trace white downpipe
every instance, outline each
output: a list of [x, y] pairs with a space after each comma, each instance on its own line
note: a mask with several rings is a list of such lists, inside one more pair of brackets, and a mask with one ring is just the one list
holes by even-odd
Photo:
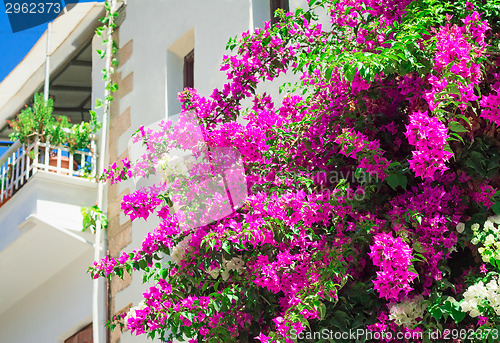
[[[93, 301], [92, 305], [93, 321], [93, 343], [102, 343], [106, 342], [106, 302], [107, 295], [106, 292], [106, 280], [101, 277], [93, 280]], [[105, 86], [104, 97], [104, 110], [102, 122], [101, 135], [99, 153], [98, 174], [104, 170], [107, 157], [107, 139], [109, 135], [109, 128], [110, 104], [107, 99], [111, 92]], [[99, 219], [96, 224], [96, 231], [94, 255], [94, 261], [100, 261], [107, 250], [107, 232], [103, 231]], [[111, 67], [112, 50], [113, 38], [112, 40], [113, 27], [108, 26], [106, 34], [107, 43], [106, 44], [106, 59], [105, 70], [109, 71]], [[107, 204], [104, 200], [105, 182], [98, 182], [98, 192], [97, 205], [105, 214], [107, 211]], [[109, 0], [110, 6], [110, 12], [108, 15], [112, 16], [115, 11], [116, 4], [116, 0]], [[109, 77], [106, 81], [106, 85], [110, 82]]]
[[253, 15], [254, 17], [253, 10], [253, 0], [249, 0], [249, 29], [250, 33], [254, 33], [254, 20]]
[[46, 38], [46, 53], [45, 72], [44, 93], [44, 98], [45, 102], [47, 102], [49, 98], [49, 92], [50, 70], [50, 48], [51, 28], [52, 24], [50, 21], [48, 24]]

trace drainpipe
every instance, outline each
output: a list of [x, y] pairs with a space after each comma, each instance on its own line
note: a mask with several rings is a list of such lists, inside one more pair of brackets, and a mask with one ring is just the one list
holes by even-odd
[[249, 29], [250, 33], [254, 33], [254, 20], [253, 15], [254, 17], [253, 10], [253, 0], [249, 0]]
[[46, 38], [46, 53], [45, 72], [44, 93], [44, 99], [46, 104], [49, 98], [49, 89], [50, 67], [50, 48], [51, 28], [52, 24], [50, 21], [48, 24]]
[[[106, 340], [106, 330], [107, 310], [106, 302], [107, 294], [106, 279], [103, 278], [93, 279], [93, 301], [92, 305], [93, 321], [93, 343], [104, 343]], [[104, 110], [102, 122], [99, 153], [98, 174], [101, 174], [105, 167], [107, 160], [107, 139], [109, 135], [109, 129], [110, 103], [107, 99], [111, 94], [107, 86], [105, 87], [104, 98]], [[107, 248], [107, 231], [102, 229], [101, 221], [97, 221], [96, 226], [94, 261], [100, 261], [106, 252]], [[109, 71], [111, 67], [113, 38], [112, 40], [113, 27], [108, 26], [106, 34], [107, 43], [106, 44], [106, 59], [105, 70]], [[98, 182], [98, 189], [97, 206], [105, 213], [107, 213], [107, 202], [104, 201], [106, 183], [102, 182]], [[109, 15], [113, 16], [116, 9], [116, 0], [108, 0], [110, 5], [110, 11]], [[107, 78], [106, 86], [112, 81]]]

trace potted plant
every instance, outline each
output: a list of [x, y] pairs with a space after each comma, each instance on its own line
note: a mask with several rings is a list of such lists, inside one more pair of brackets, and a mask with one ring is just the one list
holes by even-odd
[[[10, 139], [14, 141], [18, 140], [22, 143], [32, 143], [38, 134], [44, 142], [49, 134], [48, 129], [52, 128], [55, 123], [55, 119], [52, 115], [53, 107], [53, 100], [49, 99], [46, 103], [41, 94], [35, 94], [33, 107], [26, 106], [18, 115], [14, 121], [7, 121], [9, 125], [13, 128], [14, 132], [9, 135]], [[50, 133], [53, 134], [58, 131], [54, 130]]]
[[[91, 135], [95, 133], [97, 128], [95, 117], [95, 113], [91, 112], [92, 120], [92, 124], [87, 122], [82, 122], [78, 124], [70, 124], [68, 117], [64, 116], [60, 116], [56, 117], [52, 115], [53, 109], [53, 100], [49, 99], [46, 103], [41, 94], [35, 94], [33, 106], [22, 110], [14, 121], [8, 121], [9, 124], [15, 131], [9, 135], [11, 140], [18, 140], [22, 143], [33, 143], [38, 136], [42, 143], [46, 142], [56, 146], [63, 146], [69, 149], [71, 154], [77, 150], [81, 150], [90, 149], [90, 141]], [[65, 169], [69, 169], [69, 157], [65, 156], [61, 156], [61, 167]], [[51, 153], [49, 159], [49, 165], [53, 166], [57, 166], [57, 154]], [[73, 160], [73, 170], [78, 169], [78, 163]]]

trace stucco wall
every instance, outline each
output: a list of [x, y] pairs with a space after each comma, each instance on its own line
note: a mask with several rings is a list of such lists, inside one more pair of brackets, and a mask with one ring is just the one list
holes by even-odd
[[92, 280], [86, 272], [87, 268], [92, 264], [92, 252], [90, 251], [75, 260], [49, 280], [42, 284], [0, 316], [0, 343], [31, 343], [35, 342], [54, 343], [60, 343], [91, 322], [91, 298]]

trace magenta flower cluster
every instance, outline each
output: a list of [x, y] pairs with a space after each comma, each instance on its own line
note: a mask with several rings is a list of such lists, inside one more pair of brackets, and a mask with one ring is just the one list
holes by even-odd
[[145, 221], [158, 205], [160, 205], [162, 201], [153, 194], [142, 191], [138, 191], [133, 193], [125, 195], [122, 200], [121, 204], [121, 208], [128, 217], [129, 215], [131, 222], [137, 218], [143, 218]]
[[458, 102], [458, 106], [462, 111], [466, 109], [469, 102], [475, 101], [480, 97], [475, 93], [475, 89], [479, 84], [481, 80], [481, 73], [479, 59], [483, 56], [487, 45], [485, 41], [485, 33], [489, 28], [486, 21], [481, 21], [478, 13], [474, 12], [462, 20], [464, 26], [451, 25], [449, 24], [440, 28], [436, 35], [437, 42], [434, 69], [438, 74], [429, 76], [429, 82], [432, 86], [432, 90], [424, 95], [429, 104], [429, 108], [432, 112], [438, 107], [440, 103], [447, 100], [446, 95], [440, 95], [446, 90], [449, 83], [455, 85], [458, 92], [451, 97]]
[[414, 289], [409, 284], [417, 277], [416, 273], [409, 271], [409, 269], [412, 264], [412, 250], [407, 244], [403, 242], [401, 238], [396, 238], [386, 233], [382, 233], [374, 236], [374, 243], [369, 254], [374, 265], [380, 267], [374, 282], [374, 289], [383, 297], [390, 301], [397, 301], [404, 296], [407, 296], [409, 292]]
[[409, 116], [409, 123], [406, 127], [407, 131], [405, 133], [409, 143], [417, 149], [412, 152], [412, 157], [409, 161], [411, 169], [415, 172], [415, 176], [427, 179], [433, 179], [435, 173], [439, 171], [443, 172], [449, 169], [445, 164], [454, 154], [445, 150], [448, 136], [446, 127], [435, 117], [429, 117], [427, 113], [419, 112], [415, 112]]
[[[483, 97], [480, 102], [482, 109], [481, 116], [486, 119], [493, 123], [497, 126], [500, 126], [500, 81], [492, 85], [492, 90], [495, 92]], [[500, 73], [496, 73], [493, 75], [497, 80], [500, 76]]]

